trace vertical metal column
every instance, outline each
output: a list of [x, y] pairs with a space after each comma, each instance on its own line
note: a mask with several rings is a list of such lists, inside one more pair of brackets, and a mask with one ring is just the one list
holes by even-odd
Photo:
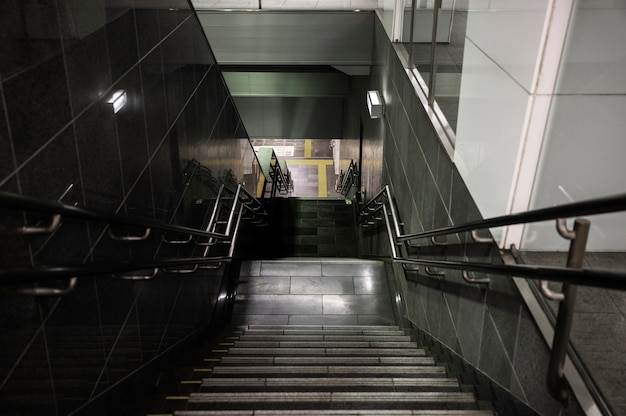
[[415, 66], [413, 63], [413, 59], [414, 37], [414, 25], [416, 9], [416, 0], [412, 0], [411, 7], [410, 31], [409, 44], [410, 44], [409, 51], [409, 68], [414, 68]]
[[[559, 305], [548, 372], [547, 381], [548, 388], [552, 396], [563, 403], [567, 403], [571, 395], [571, 390], [564, 376], [563, 369], [568, 347], [576, 297], [577, 285], [563, 284], [563, 291], [564, 298]], [[590, 221], [580, 218], [575, 220], [573, 233], [559, 226], [559, 232], [562, 236], [571, 240], [567, 263], [568, 268], [582, 269], [584, 255], [590, 227]]]
[[435, 0], [433, 12], [433, 25], [432, 29], [431, 50], [431, 55], [430, 60], [431, 68], [429, 82], [428, 100], [429, 106], [433, 105], [435, 98], [435, 82], [437, 66], [436, 61], [437, 38], [437, 34], [439, 11], [442, 6], [442, 0]]

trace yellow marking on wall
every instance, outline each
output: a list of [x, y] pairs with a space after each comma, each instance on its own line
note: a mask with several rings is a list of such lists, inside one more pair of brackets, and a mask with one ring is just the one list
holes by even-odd
[[304, 144], [304, 157], [307, 158], [311, 158], [312, 152], [312, 140], [310, 139], [305, 139]]
[[212, 372], [212, 369], [208, 368], [200, 368], [196, 369], [193, 369], [193, 372]]
[[166, 396], [165, 400], [188, 400], [189, 398], [189, 396]]
[[194, 384], [193, 385], [197, 384], [201, 384], [203, 382], [200, 380], [184, 380], [179, 384], [188, 385]]

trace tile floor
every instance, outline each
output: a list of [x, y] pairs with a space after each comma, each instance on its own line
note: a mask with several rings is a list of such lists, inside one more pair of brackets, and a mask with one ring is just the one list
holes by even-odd
[[353, 259], [317, 259], [293, 259], [249, 261], [242, 264], [236, 304], [234, 308], [232, 323], [236, 325], [247, 324], [306, 324], [317, 325], [321, 324], [354, 325], [395, 325], [390, 294], [383, 262]]
[[[613, 408], [615, 414], [626, 415], [626, 398], [624, 394], [626, 383], [626, 321], [626, 292], [622, 291], [580, 286], [577, 291], [571, 337], [573, 345], [585, 363], [588, 370]], [[592, 253], [586, 253], [584, 268], [622, 271], [626, 262], [626, 253]], [[567, 252], [524, 252], [523, 257], [526, 263], [562, 267], [566, 264]], [[550, 302], [555, 314], [558, 307], [557, 302]], [[560, 290], [560, 285], [550, 285], [553, 289]]]

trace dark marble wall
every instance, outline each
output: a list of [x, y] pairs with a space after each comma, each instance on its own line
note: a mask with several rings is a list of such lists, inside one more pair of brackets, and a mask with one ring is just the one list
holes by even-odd
[[[0, 36], [0, 190], [115, 213], [136, 215], [183, 225], [201, 225], [206, 204], [198, 203], [214, 195], [219, 182], [235, 183], [247, 178], [252, 188], [256, 183], [254, 159], [248, 138], [201, 27], [189, 3], [183, 0], [138, 1], [128, 0], [44, 0], [34, 1], [10, 0], [4, 1]], [[36, 297], [17, 295], [18, 286], [0, 288], [0, 400], [4, 412], [66, 414], [95, 397], [210, 321], [224, 268], [184, 275], [161, 272], [153, 281], [129, 282], [106, 275], [80, 279], [75, 290], [65, 297]], [[9, 232], [16, 226], [50, 221], [43, 216], [0, 208], [0, 268], [145, 259], [165, 255], [186, 255], [188, 249], [165, 247], [158, 234], [141, 243], [112, 241], [106, 234], [106, 223], [64, 220], [60, 229], [51, 235], [22, 237]], [[107, 103], [114, 91], [122, 89], [127, 93], [127, 104], [115, 115]], [[116, 233], [143, 233], [139, 230], [115, 229]], [[68, 282], [51, 282], [60, 288]]]
[[[462, 278], [459, 271], [445, 271], [445, 276], [433, 277], [422, 272], [407, 272], [394, 265], [399, 287], [403, 293], [407, 316], [412, 323], [433, 337], [540, 413], [547, 415], [559, 414], [560, 405], [550, 397], [545, 386], [548, 349], [510, 277], [492, 276], [489, 286], [468, 285]], [[437, 137], [403, 67], [393, 44], [389, 42], [381, 24], [377, 23], [375, 34], [374, 66], [368, 87], [381, 90], [386, 102], [385, 119], [366, 121], [364, 136], [370, 138], [365, 144], [364, 153], [383, 154], [380, 165], [363, 166], [363, 189], [370, 198], [379, 188], [375, 180], [366, 179], [382, 172], [381, 185], [389, 184], [395, 197], [405, 232], [414, 232], [481, 219], [481, 215], [462, 179]], [[422, 241], [421, 255], [427, 258], [501, 262], [496, 246], [488, 244], [475, 244], [467, 235], [447, 239], [447, 246], [434, 246], [428, 241]], [[362, 247], [365, 255], [389, 255], [388, 239], [382, 227], [379, 232], [363, 234]], [[364, 101], [361, 112], [367, 114]]]

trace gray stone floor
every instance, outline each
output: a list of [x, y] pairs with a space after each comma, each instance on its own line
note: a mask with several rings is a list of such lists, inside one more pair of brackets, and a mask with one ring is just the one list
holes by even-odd
[[[616, 415], [626, 415], [626, 354], [626, 292], [588, 287], [578, 287], [571, 337], [574, 346], [611, 406]], [[585, 254], [585, 268], [622, 271], [626, 262], [626, 253], [592, 253]], [[525, 252], [522, 257], [526, 263], [553, 266], [565, 266], [568, 253], [547, 252]], [[558, 306], [554, 301], [551, 306], [555, 312]], [[552, 288], [558, 290], [560, 286], [551, 284]]]
[[242, 264], [237, 296], [233, 314], [232, 323], [236, 325], [250, 324], [349, 325], [395, 325], [390, 295], [383, 264], [381, 262], [353, 259], [292, 259], [247, 261]]

